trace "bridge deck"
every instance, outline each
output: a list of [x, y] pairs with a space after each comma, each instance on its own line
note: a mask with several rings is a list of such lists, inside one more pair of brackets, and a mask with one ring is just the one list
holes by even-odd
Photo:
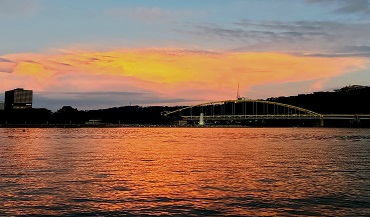
[[[204, 119], [207, 120], [236, 120], [255, 119], [320, 119], [320, 117], [319, 116], [305, 115], [216, 115], [212, 116], [204, 116]], [[183, 116], [181, 117], [185, 120], [199, 120], [200, 116]]]
[[208, 102], [195, 105], [178, 109], [174, 111], [168, 112], [164, 115], [169, 115], [177, 113], [183, 120], [198, 121], [202, 115], [204, 120], [237, 120], [274, 119], [278, 120], [289, 119], [302, 119], [327, 120], [353, 120], [370, 119], [370, 114], [320, 114], [316, 112], [296, 106], [275, 102], [261, 100], [241, 99], [236, 100], [228, 100]]
[[[257, 119], [277, 119], [275, 120], [284, 119], [313, 119], [320, 120], [318, 119], [339, 120], [363, 119], [370, 119], [370, 114], [354, 115], [356, 114], [327, 114], [320, 116], [316, 116], [308, 114], [303, 114], [296, 115], [298, 114], [286, 115], [272, 115], [269, 114], [265, 115], [209, 115], [205, 115], [204, 118], [206, 120], [236, 120]], [[200, 119], [200, 116], [182, 116], [183, 120], [195, 121]]]

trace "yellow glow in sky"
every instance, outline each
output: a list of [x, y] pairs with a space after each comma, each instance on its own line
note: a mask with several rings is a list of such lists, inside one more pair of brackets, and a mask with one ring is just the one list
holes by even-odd
[[6, 79], [8, 82], [5, 88], [16, 87], [23, 84], [25, 80], [32, 78], [38, 82], [32, 82], [32, 87], [26, 88], [33, 88], [39, 91], [49, 90], [62, 91], [141, 91], [164, 95], [168, 97], [180, 97], [185, 93], [190, 97], [199, 98], [199, 91], [207, 92], [206, 97], [214, 99], [225, 96], [220, 95], [221, 90], [230, 89], [234, 90], [237, 83], [244, 89], [259, 85], [327, 79], [364, 68], [367, 63], [364, 59], [351, 57], [341, 58], [308, 57], [279, 53], [258, 53], [238, 52], [222, 53], [200, 52], [181, 50], [165, 50], [128, 50], [101, 52], [89, 52], [85, 51], [55, 54], [51, 55], [21, 54], [4, 56], [16, 64], [11, 66], [0, 63], [0, 69], [8, 67], [13, 73], [1, 73], [1, 79]]

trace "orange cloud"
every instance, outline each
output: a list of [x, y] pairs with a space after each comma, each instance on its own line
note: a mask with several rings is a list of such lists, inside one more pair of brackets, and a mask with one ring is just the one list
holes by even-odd
[[[0, 79], [14, 84], [16, 88], [19, 84], [15, 80], [27, 79], [34, 87], [24, 86], [26, 88], [33, 88], [40, 91], [48, 90], [63, 91], [134, 91], [149, 92], [168, 97], [184, 97], [198, 99], [219, 99], [232, 98], [235, 94], [235, 87], [238, 82], [244, 90], [256, 85], [326, 79], [331, 78], [345, 73], [349, 73], [366, 67], [366, 60], [359, 58], [343, 58], [305, 57], [279, 53], [218, 53], [177, 50], [120, 50], [122, 51], [99, 52], [76, 52], [48, 55], [23, 54], [3, 56], [3, 57], [17, 63], [13, 69], [13, 73], [0, 73]], [[30, 80], [31, 76], [35, 81]]]
[[23, 76], [29, 76], [41, 81], [45, 81], [49, 78], [54, 74], [52, 70], [49, 70], [44, 67], [41, 63], [27, 62], [21, 62], [14, 68], [13, 72], [18, 75]]
[[244, 83], [248, 86], [270, 82], [297, 81], [335, 76], [364, 67], [364, 61], [361, 59], [349, 58], [333, 58], [299, 57], [285, 54], [273, 53], [236, 53], [208, 54], [192, 52], [169, 53], [165, 51], [124, 51], [120, 52], [88, 53], [80, 53], [63, 56], [58, 56], [52, 60], [77, 67], [82, 71], [86, 71], [90, 73], [102, 75], [113, 75], [132, 76], [143, 80], [171, 84], [196, 81], [208, 83], [209, 85], [228, 86], [236, 81]]

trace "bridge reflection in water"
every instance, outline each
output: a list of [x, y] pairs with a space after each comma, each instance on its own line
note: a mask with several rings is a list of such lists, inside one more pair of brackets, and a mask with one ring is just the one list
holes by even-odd
[[305, 120], [310, 121], [317, 126], [324, 126], [324, 119], [337, 120], [344, 120], [359, 121], [362, 119], [370, 119], [370, 115], [338, 114], [322, 114], [303, 108], [291, 105], [275, 102], [260, 100], [240, 99], [238, 100], [229, 100], [209, 102], [186, 107], [166, 113], [167, 116], [174, 116], [183, 122], [196, 123], [202, 118], [202, 122], [212, 124], [224, 122], [237, 122], [254, 121], [291, 120], [291, 121], [298, 120]]

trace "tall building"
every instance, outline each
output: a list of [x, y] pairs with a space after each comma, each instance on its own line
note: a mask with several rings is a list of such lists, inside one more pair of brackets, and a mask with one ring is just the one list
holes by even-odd
[[0, 101], [0, 110], [4, 110], [4, 103]]
[[21, 109], [32, 108], [33, 91], [31, 90], [25, 90], [22, 88], [18, 88], [13, 90], [7, 91], [5, 93], [5, 108], [6, 110]]

